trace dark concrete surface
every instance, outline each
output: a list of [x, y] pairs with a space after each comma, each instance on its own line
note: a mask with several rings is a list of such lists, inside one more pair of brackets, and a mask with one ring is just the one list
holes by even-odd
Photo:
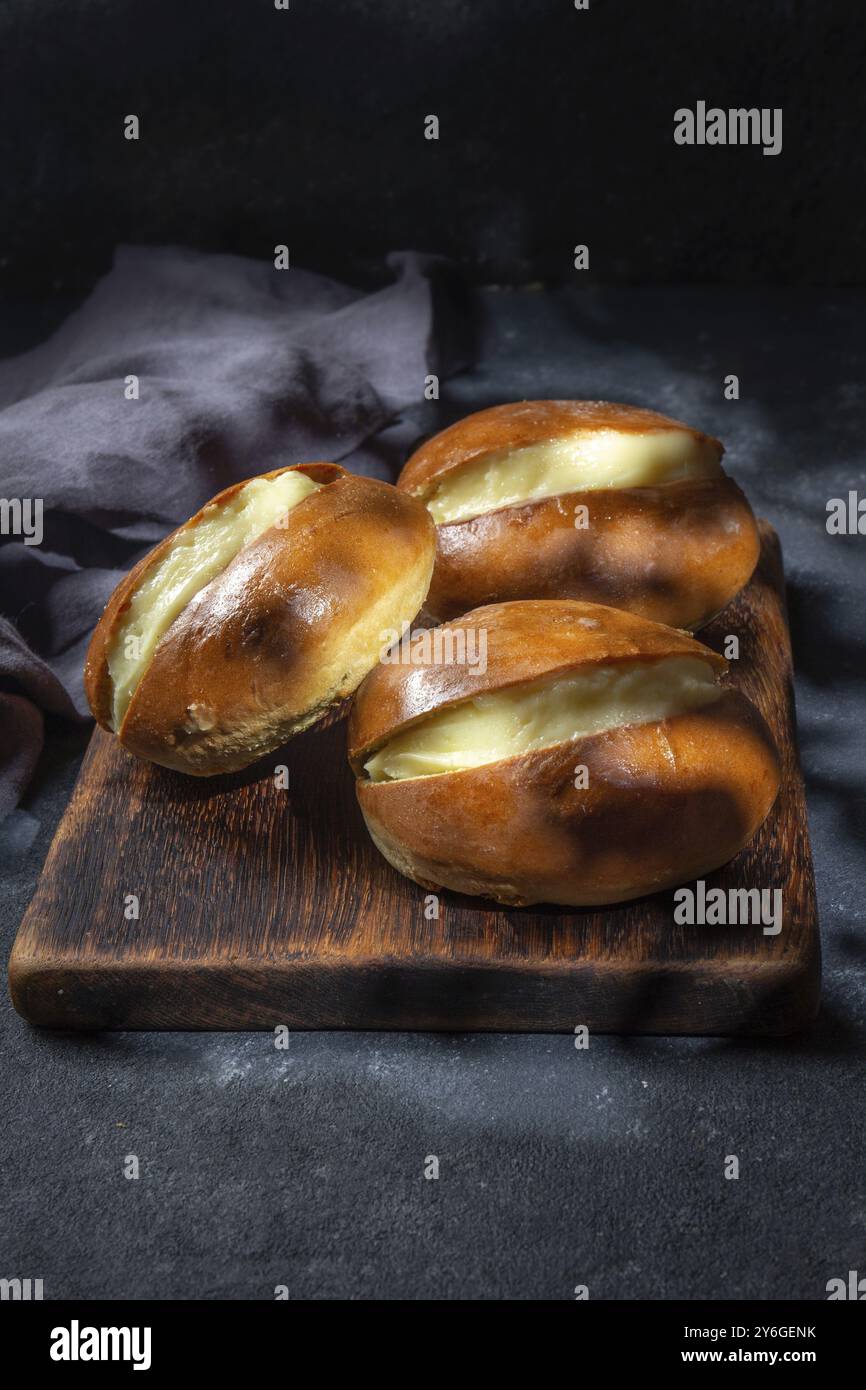
[[[271, 0], [240, 4], [235, 0], [6, 0], [0, 7], [0, 163], [4, 172], [0, 235], [0, 289], [84, 291], [104, 271], [118, 242], [174, 243], [265, 258], [279, 243], [289, 243], [294, 263], [355, 279], [362, 274], [381, 278], [385, 253], [401, 245], [442, 251], [477, 282], [572, 281], [574, 245], [589, 245], [591, 262], [582, 277], [604, 283], [758, 282], [863, 283], [866, 224], [866, 145], [863, 138], [866, 29], [858, 0], [662, 0], [592, 0], [582, 12], [569, 0], [297, 0], [279, 13]], [[782, 152], [766, 158], [758, 147], [685, 147], [674, 144], [674, 112], [702, 100], [710, 107], [782, 109]], [[124, 140], [125, 115], [140, 117], [140, 140]], [[440, 120], [439, 140], [424, 140], [426, 115]]]
[[[430, 428], [473, 408], [520, 396], [606, 396], [654, 405], [722, 436], [731, 469], [782, 536], [788, 573], [800, 726], [825, 952], [824, 1000], [818, 1024], [804, 1037], [776, 1042], [593, 1037], [588, 1051], [576, 1051], [571, 1036], [296, 1034], [282, 1053], [269, 1035], [53, 1035], [30, 1030], [3, 1000], [0, 1276], [44, 1278], [46, 1297], [272, 1298], [275, 1284], [286, 1284], [294, 1298], [569, 1299], [576, 1284], [588, 1284], [591, 1298], [823, 1299], [828, 1279], [866, 1268], [866, 1156], [864, 1152], [866, 789], [864, 785], [866, 538], [827, 536], [826, 500], [866, 486], [866, 291], [617, 290], [549, 294], [482, 293], [479, 368], [447, 384], [439, 411], [419, 410], [419, 427]], [[82, 734], [55, 726], [32, 793], [3, 833], [2, 933], [6, 955], [73, 782]], [[739, 374], [741, 400], [723, 400], [722, 378]], [[739, 1156], [740, 1179], [723, 1178], [726, 1155]], [[122, 1176], [128, 1153], [140, 1159], [139, 1180]], [[426, 1156], [439, 1157], [439, 1180], [424, 1180]]]

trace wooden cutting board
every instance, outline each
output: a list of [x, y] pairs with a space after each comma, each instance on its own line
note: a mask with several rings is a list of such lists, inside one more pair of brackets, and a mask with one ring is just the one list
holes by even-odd
[[[790, 651], [779, 544], [774, 532], [764, 525], [762, 560], [750, 586], [702, 636], [719, 651], [729, 633], [741, 640], [731, 679], [760, 707], [774, 732], [784, 761], [779, 802], [753, 843], [707, 882], [707, 888], [782, 888], [785, 919], [779, 935], [765, 935], [761, 926], [682, 926], [674, 924], [672, 891], [606, 910], [500, 909], [483, 901], [441, 893], [438, 920], [425, 916], [425, 891], [391, 870], [366, 836], [345, 758], [344, 724], [306, 734], [247, 773], [204, 781], [140, 763], [97, 728], [14, 948], [9, 975], [14, 1006], [32, 1023], [64, 1028], [171, 1029], [371, 1028], [568, 1031], [579, 1027], [624, 1033], [777, 1034], [799, 1029], [813, 1017], [818, 999], [820, 963], [813, 873], [795, 736]], [[276, 786], [274, 767], [289, 768], [289, 790]], [[128, 920], [130, 895], [138, 898], [139, 916]]]

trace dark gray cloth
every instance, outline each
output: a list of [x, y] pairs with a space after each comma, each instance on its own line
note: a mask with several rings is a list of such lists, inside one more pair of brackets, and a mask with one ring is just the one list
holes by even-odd
[[394, 284], [367, 295], [304, 270], [277, 271], [268, 263], [177, 249], [120, 248], [112, 271], [46, 344], [0, 365], [0, 487], [6, 499], [44, 499], [44, 538], [39, 546], [4, 536], [0, 559], [0, 815], [13, 806], [37, 759], [42, 739], [41, 710], [86, 718], [81, 668], [93, 625], [114, 586], [139, 555], [230, 483], [281, 465], [315, 459], [343, 460], [359, 471], [389, 476], [388, 450], [363, 447], [405, 407], [423, 400], [425, 375], [431, 369], [433, 302], [430, 276], [438, 262], [409, 253], [391, 256]]

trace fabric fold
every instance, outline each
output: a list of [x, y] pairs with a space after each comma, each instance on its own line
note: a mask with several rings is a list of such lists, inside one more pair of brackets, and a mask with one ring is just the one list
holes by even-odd
[[174, 248], [122, 247], [111, 271], [44, 345], [0, 364], [0, 452], [3, 499], [41, 499], [43, 536], [39, 545], [12, 534], [0, 537], [0, 719], [0, 813], [13, 807], [42, 747], [42, 711], [86, 718], [81, 669], [90, 633], [113, 587], [138, 556], [230, 483], [289, 463], [325, 459], [390, 479], [389, 450], [365, 442], [393, 431], [400, 412], [421, 405], [435, 347], [433, 285], [437, 259], [404, 252], [388, 258], [394, 282], [367, 294], [304, 270], [279, 271], [264, 262]]

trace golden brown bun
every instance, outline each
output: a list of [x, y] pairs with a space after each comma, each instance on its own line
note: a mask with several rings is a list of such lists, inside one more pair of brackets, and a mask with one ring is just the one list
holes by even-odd
[[[397, 485], [425, 500], [447, 473], [484, 455], [508, 448], [515, 449], [556, 439], [580, 430], [606, 430], [642, 434], [682, 429], [700, 442], [711, 438], [679, 421], [642, 407], [603, 401], [551, 400], [512, 402], [489, 408], [466, 417], [427, 441], [407, 462]], [[722, 455], [723, 449], [719, 441], [714, 441]]]
[[[271, 527], [238, 553], [224, 571], [203, 588], [164, 633], [134, 693], [118, 734], [122, 744], [138, 756], [196, 776], [242, 769], [312, 723], [348, 696], [379, 658], [383, 632], [412, 620], [424, 601], [435, 554], [435, 528], [425, 508], [387, 484], [348, 473], [335, 463], [313, 463], [293, 466], [323, 486], [296, 504], [281, 527]], [[94, 716], [103, 727], [111, 729], [113, 689], [107, 660], [112, 640], [138, 585], [179, 534], [198, 523], [200, 512], [135, 565], [113, 594], [93, 635], [85, 668], [85, 687]], [[206, 505], [225, 505], [246, 484], [236, 483]], [[270, 479], [291, 469], [261, 475]]]
[[[686, 635], [613, 609], [572, 601], [537, 601], [497, 605], [469, 614], [451, 628], [484, 628], [487, 633], [487, 673], [464, 667], [379, 665], [358, 690], [349, 725], [349, 756], [356, 773], [359, 804], [375, 844], [396, 869], [424, 886], [486, 896], [513, 906], [542, 902], [579, 906], [618, 902], [674, 886], [709, 872], [732, 858], [751, 838], [772, 807], [779, 787], [779, 758], [764, 719], [746, 698], [731, 689], [703, 708], [649, 723], [627, 725], [487, 765], [439, 775], [376, 783], [366, 780], [362, 766], [376, 748], [425, 714], [481, 692], [603, 663], [694, 654], [723, 672], [724, 660]], [[575, 788], [576, 766], [588, 768], [588, 787]]]
[[349, 722], [350, 761], [358, 775], [370, 754], [399, 731], [438, 709], [479, 695], [595, 666], [679, 656], [699, 656], [721, 673], [728, 669], [725, 659], [682, 631], [639, 619], [624, 611], [577, 600], [531, 600], [486, 606], [440, 626], [439, 632], [486, 632], [487, 638], [485, 669], [464, 664], [379, 664], [357, 691]]
[[[750, 577], [759, 556], [759, 537], [751, 507], [736, 483], [722, 472], [718, 478], [693, 479], [656, 486], [575, 491], [498, 509], [473, 518], [439, 525], [437, 562], [426, 607], [436, 618], [449, 619], [483, 604], [525, 598], [580, 598], [626, 609], [653, 620], [691, 629], [704, 625], [729, 602]], [[603, 402], [538, 401], [501, 405], [468, 417], [428, 441], [407, 461], [396, 486], [426, 501], [447, 474], [489, 453], [551, 441], [580, 429], [600, 429], [642, 434], [679, 429], [723, 452], [721, 444], [681, 423], [646, 409]], [[589, 527], [575, 527], [575, 507], [588, 507]]]

